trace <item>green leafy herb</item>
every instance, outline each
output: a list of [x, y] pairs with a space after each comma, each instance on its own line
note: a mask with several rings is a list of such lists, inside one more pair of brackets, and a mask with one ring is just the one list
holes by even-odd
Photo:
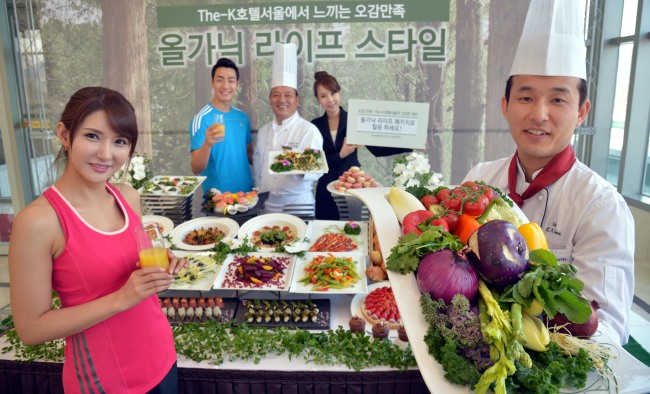
[[531, 269], [516, 283], [506, 287], [499, 301], [503, 303], [509, 303], [516, 302], [529, 308], [534, 298], [543, 306], [545, 314], [551, 319], [559, 312], [567, 316], [570, 321], [577, 323], [585, 323], [591, 315], [590, 303], [580, 294], [585, 284], [575, 277], [578, 270], [573, 264], [558, 264], [554, 255], [547, 250], [540, 249], [530, 252]]
[[405, 189], [405, 190], [413, 195], [417, 198], [420, 199], [424, 196], [430, 194], [435, 195], [432, 191], [432, 190], [426, 187], [422, 186], [410, 186]]
[[456, 237], [436, 226], [432, 226], [419, 236], [415, 233], [408, 233], [399, 238], [398, 243], [391, 249], [391, 253], [386, 261], [387, 269], [404, 274], [417, 270], [422, 257], [429, 253], [448, 248], [454, 251], [461, 250], [464, 246], [460, 240]]
[[356, 223], [352, 221], [348, 221], [344, 226], [344, 233], [348, 235], [359, 235], [361, 232], [361, 227]]
[[231, 250], [231, 246], [221, 240], [214, 245], [213, 251], [215, 252], [211, 257], [219, 264], [223, 263], [229, 254], [245, 255], [252, 252], [259, 251], [259, 247], [250, 243], [247, 238], [244, 238], [242, 243], [240, 247]]
[[204, 361], [220, 364], [226, 361], [245, 360], [257, 364], [261, 359], [270, 355], [287, 355], [289, 359], [298, 358], [321, 365], [341, 364], [357, 371], [373, 367], [386, 365], [403, 371], [416, 365], [410, 346], [403, 349], [389, 341], [372, 341], [369, 336], [354, 334], [340, 326], [335, 330], [313, 333], [304, 330], [281, 327], [273, 329], [250, 327], [244, 324], [236, 326], [211, 321], [206, 323], [185, 324], [173, 327], [177, 353], [197, 362]]

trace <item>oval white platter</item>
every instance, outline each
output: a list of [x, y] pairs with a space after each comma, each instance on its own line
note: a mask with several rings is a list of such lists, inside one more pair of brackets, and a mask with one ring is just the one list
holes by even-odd
[[[282, 227], [287, 226], [291, 228], [295, 235], [295, 240], [301, 240], [307, 235], [307, 224], [299, 217], [292, 215], [280, 213], [271, 213], [255, 217], [245, 222], [239, 229], [237, 238], [242, 239], [246, 238], [250, 241], [254, 232], [259, 230], [265, 226], [277, 226]], [[260, 247], [260, 251], [271, 252], [275, 248], [267, 247]]]
[[[424, 341], [424, 337], [428, 329], [428, 325], [422, 314], [419, 301], [420, 295], [414, 273], [404, 275], [388, 270], [387, 272], [415, 358], [424, 381], [431, 393], [467, 393], [472, 391], [467, 387], [453, 384], [445, 379], [443, 368], [428, 351], [428, 347]], [[604, 343], [611, 347], [618, 358], [607, 363], [616, 376], [618, 387], [612, 382], [601, 382], [602, 377], [593, 371], [589, 373], [586, 388], [578, 390], [569, 389], [571, 393], [647, 393], [650, 388], [650, 369], [632, 356], [618, 344], [613, 342], [607, 333], [607, 329], [604, 324], [598, 336], [593, 336], [594, 340]], [[401, 234], [400, 225], [386, 197], [390, 189], [389, 187], [358, 189], [351, 191], [367, 205], [375, 223], [381, 251], [384, 256], [389, 256], [391, 248], [396, 245]], [[524, 220], [525, 216], [520, 209], [516, 209]]]
[[216, 227], [220, 230], [225, 233], [225, 237], [234, 237], [237, 233], [239, 229], [238, 223], [233, 220], [228, 218], [208, 217], [199, 218], [190, 220], [179, 225], [172, 231], [171, 236], [173, 245], [176, 249], [195, 251], [208, 250], [214, 247], [215, 243], [203, 245], [190, 245], [185, 243], [184, 239], [189, 232], [202, 228]]
[[172, 220], [166, 217], [158, 215], [142, 215], [142, 223], [145, 228], [150, 224], [158, 224], [161, 230], [162, 236], [169, 236], [174, 228], [175, 226]]

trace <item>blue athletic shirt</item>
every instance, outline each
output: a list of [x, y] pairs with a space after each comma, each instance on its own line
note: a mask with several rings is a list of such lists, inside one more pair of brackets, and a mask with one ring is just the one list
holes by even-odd
[[192, 120], [189, 125], [190, 139], [190, 152], [201, 147], [205, 139], [205, 131], [214, 121], [214, 114], [223, 114], [226, 128], [224, 141], [213, 144], [208, 163], [201, 175], [207, 177], [202, 186], [205, 192], [212, 188], [216, 188], [223, 192], [229, 191], [234, 192], [242, 191], [246, 192], [252, 190], [253, 184], [251, 172], [247, 154], [247, 146], [252, 140], [248, 115], [233, 106], [229, 112], [221, 112], [211, 105], [207, 103]]

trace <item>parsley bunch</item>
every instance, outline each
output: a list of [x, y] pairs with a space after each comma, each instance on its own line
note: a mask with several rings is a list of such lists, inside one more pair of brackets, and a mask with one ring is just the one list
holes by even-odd
[[340, 326], [335, 330], [330, 330], [314, 333], [305, 330], [282, 327], [271, 329], [256, 327], [249, 327], [245, 324], [236, 326], [210, 321], [209, 322], [185, 324], [173, 327], [177, 353], [197, 362], [204, 361], [220, 364], [226, 361], [245, 360], [258, 364], [265, 356], [286, 354], [290, 359], [301, 358], [306, 362], [322, 365], [341, 364], [357, 371], [377, 366], [389, 366], [403, 371], [416, 365], [411, 348], [407, 346], [404, 350], [390, 341], [372, 341], [370, 336], [354, 334]]
[[436, 226], [431, 226], [419, 236], [414, 232], [406, 234], [399, 238], [398, 243], [391, 249], [391, 253], [386, 261], [387, 268], [391, 270], [402, 274], [406, 274], [417, 270], [421, 259], [428, 253], [435, 252], [447, 248], [453, 251], [461, 250], [464, 246], [458, 238]]

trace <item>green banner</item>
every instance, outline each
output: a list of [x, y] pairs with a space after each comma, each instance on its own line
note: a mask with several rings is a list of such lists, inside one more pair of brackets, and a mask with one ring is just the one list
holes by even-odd
[[450, 0], [405, 0], [398, 2], [386, 0], [370, 1], [355, 1], [284, 2], [271, 5], [265, 4], [190, 5], [184, 6], [158, 6], [157, 11], [157, 23], [159, 28], [272, 24], [318, 23], [389, 22], [427, 22], [448, 21], [450, 12]]

